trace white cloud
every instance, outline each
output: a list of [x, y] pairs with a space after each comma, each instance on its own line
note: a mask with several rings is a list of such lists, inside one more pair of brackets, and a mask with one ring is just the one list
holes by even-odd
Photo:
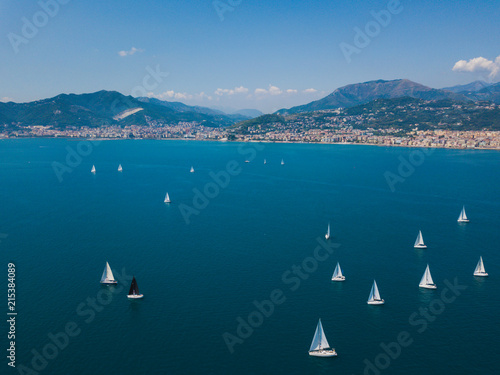
[[13, 101], [13, 99], [9, 97], [2, 97], [0, 100], [0, 102], [4, 102], [4, 103]]
[[282, 94], [282, 90], [275, 86], [269, 85], [269, 87], [268, 91], [270, 95], [278, 95]]
[[169, 90], [159, 94], [155, 94], [151, 92], [146, 95], [150, 97], [156, 98], [162, 100], [174, 99], [177, 100], [189, 100], [193, 98], [193, 95], [184, 92], [184, 93], [180, 92], [176, 92], [173, 90]]
[[304, 90], [303, 89], [303, 93], [309, 94], [312, 93], [316, 93], [317, 91], [317, 90], [313, 88], [309, 88]]
[[208, 95], [203, 92], [198, 93], [200, 94], [195, 94], [195, 98], [196, 97], [199, 99], [204, 99], [211, 100], [213, 99], [212, 96]]
[[119, 56], [124, 57], [133, 55], [138, 52], [143, 52], [143, 50], [142, 49], [138, 49], [134, 47], [131, 48], [131, 49], [127, 51], [128, 50], [123, 50], [118, 52]]
[[298, 90], [294, 89], [288, 89], [285, 91], [289, 94], [297, 94], [298, 92]]
[[156, 98], [162, 100], [210, 100], [208, 101], [214, 100], [212, 96], [208, 95], [204, 92], [194, 94], [190, 94], [185, 92], [176, 92], [173, 90], [169, 90], [162, 93], [158, 94], [151, 92], [147, 93], [147, 97], [152, 98]]
[[497, 56], [494, 61], [489, 60], [483, 57], [478, 57], [468, 60], [470, 61], [462, 60], [456, 62], [452, 69], [453, 71], [472, 72], [484, 72], [488, 73], [489, 78], [494, 78], [500, 71], [500, 56]]
[[249, 91], [248, 88], [242, 87], [244, 86], [238, 86], [240, 87], [235, 87], [234, 91], [236, 92], [234, 93], [247, 93]]
[[213, 93], [219, 96], [226, 95], [224, 94], [231, 95], [245, 93], [249, 92], [248, 88], [242, 87], [244, 86], [238, 86], [240, 87], [236, 87], [233, 89], [225, 89], [219, 88]]
[[258, 88], [254, 90], [255, 95], [260, 96], [267, 95], [267, 94], [275, 96], [280, 95], [284, 92], [279, 88], [270, 84], [268, 89]]

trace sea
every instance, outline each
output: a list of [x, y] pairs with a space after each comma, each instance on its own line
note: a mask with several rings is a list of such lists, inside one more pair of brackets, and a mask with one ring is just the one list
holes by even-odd
[[[499, 370], [500, 332], [500, 155], [499, 151], [406, 148], [351, 145], [245, 143], [172, 140], [132, 140], [0, 139], [0, 284], [3, 309], [1, 374], [85, 375], [192, 374], [496, 374]], [[320, 318], [328, 341], [339, 355], [333, 358], [312, 357], [307, 354]], [[108, 261], [119, 284], [103, 287], [99, 280]], [[386, 304], [378, 306], [366, 304], [374, 279]], [[14, 271], [15, 309], [8, 310], [8, 265]], [[421, 289], [418, 285], [428, 263], [437, 290]], [[133, 275], [144, 298], [132, 301], [126, 298]], [[330, 281], [337, 261], [342, 267], [346, 282]], [[481, 255], [489, 277], [472, 276]], [[428, 248], [423, 250], [413, 248], [419, 229]], [[470, 223], [460, 224], [456, 221], [464, 205]], [[330, 222], [332, 238], [323, 238]], [[163, 203], [167, 191], [172, 203]]]

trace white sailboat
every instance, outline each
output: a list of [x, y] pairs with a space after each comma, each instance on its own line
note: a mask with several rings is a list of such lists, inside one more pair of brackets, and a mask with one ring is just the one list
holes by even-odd
[[171, 200], [170, 200], [168, 192], [167, 191], [164, 201], [164, 203], [171, 203]]
[[332, 276], [332, 281], [345, 281], [345, 276], [343, 276], [341, 268], [338, 262], [336, 266], [336, 267]]
[[458, 219], [457, 222], [462, 223], [468, 223], [469, 221], [469, 220], [466, 215], [465, 209], [464, 205], [461, 211]]
[[330, 230], [330, 223], [328, 223], [327, 232], [325, 235], [325, 239], [327, 240], [329, 239], [331, 235]]
[[284, 165], [285, 164], [283, 158], [281, 161], [281, 165]]
[[119, 164], [118, 169], [119, 172], [122, 172], [123, 169], [121, 164]]
[[415, 240], [414, 248], [423, 249], [428, 247], [424, 244], [423, 237], [421, 231], [419, 231], [416, 241]]
[[113, 274], [108, 262], [107, 261], [100, 281], [101, 284], [117, 284], [117, 282], [114, 278]]
[[90, 172], [95, 174], [96, 172], [96, 170], [95, 165], [93, 165], [91, 170], [92, 171]]
[[194, 173], [194, 169], [193, 166], [191, 166], [190, 173]]
[[376, 283], [375, 279], [370, 293], [367, 303], [373, 305], [381, 305], [385, 303], [386, 302], [382, 299], [381, 299], [377, 284]]
[[334, 348], [330, 348], [329, 344], [324, 333], [320, 318], [309, 350], [309, 356], [325, 357], [329, 357], [338, 356]]
[[265, 158], [264, 160], [264, 164], [267, 164], [267, 162]]
[[481, 255], [478, 263], [476, 267], [474, 272], [474, 276], [477, 276], [484, 277], [488, 276], [488, 273], [486, 273], [483, 262], [482, 257]]
[[434, 283], [430, 272], [429, 265], [427, 265], [426, 269], [422, 278], [420, 282], [419, 287], [423, 288], [432, 289], [437, 289], [437, 287]]

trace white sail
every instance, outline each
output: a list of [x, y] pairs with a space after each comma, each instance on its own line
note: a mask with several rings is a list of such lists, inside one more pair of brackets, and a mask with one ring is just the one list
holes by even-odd
[[476, 276], [486, 276], [487, 274], [485, 270], [484, 264], [481, 256], [479, 260], [475, 269], [474, 274]]
[[164, 201], [165, 203], [169, 203], [171, 202], [169, 196], [168, 192], [167, 191]]
[[419, 231], [417, 238], [414, 245], [415, 248], [424, 248], [427, 246], [424, 244], [423, 237], [421, 231]]
[[281, 165], [284, 165], [284, 160], [282, 158], [281, 163]]
[[122, 170], [122, 165], [120, 164], [119, 163], [118, 170], [120, 173], [123, 169]]
[[330, 230], [330, 223], [328, 223], [327, 232], [325, 236], [326, 239], [329, 239], [331, 235]]
[[111, 283], [115, 282], [113, 274], [108, 262], [107, 261], [101, 278], [101, 283]]
[[339, 278], [341, 278], [343, 276], [341, 268], [338, 262], [336, 266], [336, 267], [332, 276], [332, 279]]
[[466, 214], [465, 209], [464, 205], [460, 213], [459, 217], [457, 221], [460, 222], [467, 222], [469, 221]]
[[377, 301], [381, 301], [379, 290], [375, 280], [374, 280], [369, 297], [368, 302]]
[[310, 347], [309, 351], [318, 350], [329, 349], [330, 347], [325, 335], [323, 329], [320, 318], [315, 332], [315, 334], [313, 340]]
[[268, 163], [267, 162], [265, 158], [264, 160], [264, 164]]
[[372, 294], [373, 300], [381, 300], [380, 294], [378, 288], [376, 281], [374, 279], [374, 283], [372, 287]]
[[96, 170], [95, 165], [93, 165], [91, 171], [91, 173], [96, 173]]
[[192, 165], [190, 171], [192, 173], [194, 173], [194, 169]]
[[419, 285], [421, 286], [425, 286], [434, 285], [434, 283], [430, 272], [429, 265], [427, 265], [426, 269], [422, 278]]

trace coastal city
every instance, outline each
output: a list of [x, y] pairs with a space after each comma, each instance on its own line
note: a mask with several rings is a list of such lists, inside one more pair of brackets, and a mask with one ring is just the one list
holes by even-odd
[[[91, 118], [86, 122], [69, 116], [71, 109], [62, 120], [33, 123], [42, 120], [34, 119], [0, 124], [0, 138], [71, 138], [94, 139], [171, 139], [250, 142], [349, 144], [364, 144], [389, 146], [470, 149], [500, 149], [500, 131], [498, 120], [500, 113], [500, 104], [484, 101], [426, 100], [404, 97], [391, 99], [376, 99], [371, 102], [349, 108], [337, 108], [295, 113], [284, 110], [237, 122], [217, 123], [210, 117], [189, 120], [169, 119], [147, 111], [144, 103], [138, 101], [130, 103], [126, 109], [111, 118]], [[95, 101], [103, 101], [102, 97], [96, 97]], [[61, 116], [60, 111], [56, 111], [56, 116]]]
[[349, 125], [332, 125], [325, 124], [318, 128], [312, 128], [304, 129], [286, 126], [280, 123], [271, 123], [268, 130], [263, 130], [256, 128], [248, 128], [244, 130], [232, 128], [216, 128], [204, 126], [197, 122], [180, 122], [176, 124], [152, 124], [148, 126], [138, 126], [134, 125], [121, 127], [116, 125], [93, 128], [89, 127], [57, 129], [50, 126], [29, 126], [13, 131], [6, 131], [0, 132], [0, 138], [29, 138], [33, 137], [52, 138], [111, 139], [173, 139], [219, 141], [302, 143], [347, 144], [363, 144], [391, 146], [471, 149], [500, 149], [500, 131], [475, 130], [465, 131], [436, 129], [430, 130], [420, 130], [416, 127], [408, 131], [396, 128], [373, 129], [375, 128], [359, 129]]

